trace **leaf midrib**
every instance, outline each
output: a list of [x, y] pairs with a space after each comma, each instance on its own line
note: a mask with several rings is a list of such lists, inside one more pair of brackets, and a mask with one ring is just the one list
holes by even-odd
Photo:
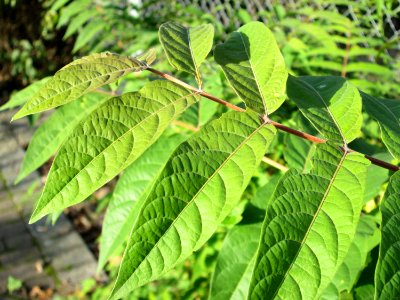
[[[148, 257], [158, 245], [164, 237], [171, 229], [175, 223], [186, 210], [194, 202], [197, 197], [203, 190], [207, 185], [219, 172], [225, 165], [241, 148], [243, 146], [257, 133], [265, 126], [262, 124], [258, 127], [238, 145], [234, 151], [228, 156], [214, 172], [201, 187], [197, 193], [193, 197], [176, 217], [166, 231], [162, 235], [143, 259], [141, 263], [136, 267], [134, 272], [130, 276], [127, 281], [125, 281], [123, 285], [119, 288], [118, 287], [117, 293], [126, 283], [147, 259]], [[164, 269], [162, 273], [167, 272]], [[142, 207], [142, 211], [143, 209], [145, 207]]]
[[242, 35], [244, 33], [240, 32], [239, 31], [239, 35], [243, 44], [244, 49], [248, 58], [249, 64], [250, 64], [250, 68], [255, 79], [256, 84], [259, 91], [264, 109], [264, 113], [268, 116], [268, 111], [265, 103], [265, 99], [262, 91], [259, 84], [258, 79], [254, 71], [254, 68], [252, 64], [250, 54], [249, 54], [247, 49]]
[[301, 251], [307, 240], [309, 234], [315, 222], [318, 217], [323, 205], [325, 204], [325, 200], [326, 200], [333, 185], [338, 173], [343, 165], [344, 161], [347, 156], [347, 153], [344, 153], [339, 162], [324, 194], [311, 222], [302, 240], [299, 248], [284, 276], [277, 287], [275, 292], [271, 298], [272, 300], [276, 297], [290, 272], [296, 261]]
[[76, 175], [53, 196], [41, 210], [41, 211], [45, 209], [47, 207], [51, 200], [55, 199], [73, 180], [75, 180], [78, 175], [84, 170], [96, 159], [101, 155], [113, 145], [128, 134], [129, 133], [135, 129], [145, 121], [152, 117], [156, 115], [163, 110], [171, 106], [175, 106], [176, 103], [181, 100], [189, 97], [198, 93], [194, 92], [189, 94], [188, 94], [179, 98], [174, 101], [173, 101], [147, 116], [123, 134], [116, 139], [89, 161]]

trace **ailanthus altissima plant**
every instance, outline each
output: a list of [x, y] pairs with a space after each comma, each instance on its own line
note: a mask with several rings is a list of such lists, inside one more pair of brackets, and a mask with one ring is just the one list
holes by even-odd
[[[213, 44], [213, 28], [209, 25], [188, 28], [176, 23], [166, 23], [159, 29], [159, 37], [169, 63], [176, 69], [193, 75], [194, 86], [150, 66], [156, 58], [153, 50], [136, 57], [127, 57], [109, 53], [93, 54], [75, 61], [63, 68], [41, 85], [35, 95], [22, 106], [14, 119], [62, 106], [37, 132], [30, 145], [18, 180], [22, 179], [50, 157], [58, 149], [42, 194], [31, 217], [31, 222], [80, 202], [122, 172], [108, 208], [104, 223], [100, 252], [100, 269], [118, 246], [128, 240], [116, 282], [109, 299], [119, 299], [139, 287], [159, 278], [204, 245], [239, 202], [253, 175], [279, 130], [292, 137], [315, 143], [311, 145], [287, 139], [287, 146], [294, 148], [284, 156], [296, 166], [280, 177], [273, 177], [268, 184], [260, 188], [252, 205], [263, 214], [263, 222], [256, 218], [251, 222], [234, 226], [229, 232], [222, 247], [211, 282], [210, 299], [335, 299], [345, 292], [350, 292], [366, 262], [369, 251], [379, 244], [379, 257], [375, 272], [375, 298], [392, 299], [400, 295], [400, 174], [398, 166], [350, 149], [349, 143], [361, 136], [363, 116], [367, 115], [377, 121], [381, 129], [382, 141], [397, 162], [400, 158], [400, 101], [376, 98], [361, 92], [342, 77], [326, 76], [310, 76], [296, 77], [288, 74], [283, 58], [272, 34], [263, 23], [253, 22], [243, 26], [214, 48], [213, 56], [243, 104], [237, 106], [204, 91], [200, 65], [210, 56]], [[111, 97], [99, 96], [99, 87], [116, 81], [128, 73], [145, 71], [164, 78], [151, 81], [138, 90]], [[193, 134], [177, 134], [168, 127], [182, 115], [200, 117], [203, 102], [211, 100], [225, 106], [229, 111], [202, 124], [198, 122]], [[380, 207], [382, 218], [379, 231], [380, 219], [362, 212], [375, 171], [381, 169], [393, 171]], [[299, 122], [296, 129], [274, 121], [274, 114], [285, 101], [293, 101], [309, 123]]]

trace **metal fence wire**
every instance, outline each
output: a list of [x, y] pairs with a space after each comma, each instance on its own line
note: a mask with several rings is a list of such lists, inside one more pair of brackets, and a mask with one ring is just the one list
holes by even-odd
[[[219, 22], [226, 26], [234, 25], [236, 27], [242, 26], [242, 21], [237, 16], [239, 10], [245, 10], [254, 19], [262, 21], [267, 24], [270, 22], [276, 22], [276, 16], [272, 13], [277, 5], [283, 6], [287, 12], [295, 12], [306, 7], [310, 7], [317, 11], [333, 11], [339, 13], [352, 21], [357, 26], [361, 29], [361, 36], [375, 38], [383, 38], [391, 43], [390, 49], [395, 50], [396, 54], [400, 52], [400, 0], [385, 1], [373, 0], [339, 1], [341, 0], [322, 1], [318, 0], [310, 1], [287, 0], [281, 1], [241, 0], [243, 1], [227, 0], [177, 0], [183, 6], [196, 6], [203, 11], [213, 16]], [[368, 43], [364, 42], [363, 47], [369, 47]], [[264, 12], [271, 12], [269, 14]]]

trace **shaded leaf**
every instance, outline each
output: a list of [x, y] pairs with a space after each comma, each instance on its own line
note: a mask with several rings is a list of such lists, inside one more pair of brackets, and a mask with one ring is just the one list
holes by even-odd
[[399, 259], [400, 255], [400, 234], [399, 230], [400, 226], [400, 171], [397, 171], [391, 178], [381, 206], [382, 220], [382, 224], [381, 228], [382, 238], [380, 248], [379, 258], [375, 273], [375, 299], [396, 299], [400, 294], [400, 263]]
[[315, 128], [329, 140], [340, 143], [348, 143], [360, 135], [362, 122], [362, 114], [361, 110], [362, 106], [360, 94], [357, 89], [341, 77], [329, 76], [304, 76], [298, 77], [290, 76], [287, 83], [287, 92], [289, 98], [295, 101], [303, 115], [312, 123]]
[[103, 103], [106, 98], [104, 95], [94, 94], [88, 94], [81, 99], [68, 104], [55, 111], [35, 132], [30, 142], [24, 157], [21, 168], [16, 180], [16, 184], [24, 178], [43, 164], [54, 154], [61, 144], [83, 118], [90, 114], [93, 110]]
[[169, 23], [162, 24], [159, 29], [159, 38], [170, 64], [178, 70], [184, 71], [195, 75], [200, 83], [199, 66], [205, 59], [211, 50], [214, 36], [214, 29], [212, 25], [202, 25], [188, 28], [174, 22], [167, 22]]
[[200, 248], [209, 238], [219, 225], [236, 205], [274, 135], [276, 129], [269, 125], [265, 126], [261, 125], [256, 114], [249, 111], [245, 113], [230, 112], [204, 126], [201, 131], [192, 136], [188, 141], [180, 145], [162, 172], [141, 210], [140, 216], [134, 227], [126, 249], [117, 280], [111, 298], [121, 297], [137, 287], [157, 278], [185, 259], [194, 251]]
[[127, 168], [119, 179], [114, 191], [104, 218], [102, 229], [98, 267], [99, 269], [103, 267], [107, 260], [128, 236], [137, 217], [140, 208], [137, 204], [141, 202], [141, 198], [145, 198], [155, 179], [165, 165], [172, 153], [176, 148], [186, 137], [180, 134], [168, 135], [164, 134], [134, 162]]
[[[351, 244], [347, 254], [343, 262], [337, 271], [334, 277], [333, 277], [331, 285], [334, 285], [337, 292], [336, 297], [339, 298], [339, 294], [344, 291], [351, 292], [360, 274], [367, 265], [368, 261], [367, 261], [370, 251], [378, 245], [380, 241], [380, 232], [378, 228], [377, 220], [373, 216], [365, 215], [361, 217], [357, 227], [356, 234]], [[332, 299], [325, 295], [325, 290], [321, 298], [326, 299]]]
[[262, 231], [259, 249], [249, 295], [249, 299], [271, 299], [277, 298], [312, 299], [317, 298], [330, 282], [335, 272], [344, 259], [354, 235], [361, 210], [367, 167], [369, 163], [362, 155], [355, 153], [344, 154], [337, 146], [327, 143], [318, 145], [313, 160], [313, 168], [308, 174], [303, 174], [296, 170], [290, 170], [283, 176], [278, 185], [268, 208]]
[[396, 100], [384, 99], [378, 99], [362, 92], [361, 93], [362, 99], [364, 107], [368, 114], [378, 121], [380, 126], [382, 135], [382, 139], [385, 144], [390, 152], [395, 158], [400, 159], [400, 101]]
[[193, 93], [173, 83], [164, 81], [154, 81], [147, 84], [138, 92], [128, 93], [118, 97], [111, 98], [93, 112], [81, 123], [74, 130], [60, 149], [53, 163], [43, 192], [32, 215], [30, 222], [36, 221], [47, 214], [64, 208], [82, 201], [98, 188], [110, 180], [140, 156], [149, 146], [155, 142], [171, 121], [197, 100]]
[[61, 69], [29, 100], [13, 118], [13, 120], [18, 119], [24, 116], [53, 108], [67, 103], [99, 87], [113, 82], [130, 72], [140, 71], [146, 68], [146, 63], [135, 58], [131, 58], [107, 52], [98, 54], [93, 54], [74, 61]]
[[216, 62], [221, 65], [224, 72], [230, 83], [240, 98], [243, 99], [247, 106], [262, 114], [270, 114], [279, 108], [285, 98], [285, 91], [287, 76], [288, 76], [283, 58], [278, 47], [273, 34], [263, 23], [257, 22], [252, 22], [243, 26], [237, 31], [232, 33], [224, 44], [217, 45], [214, 54]]
[[237, 225], [230, 230], [226, 237], [222, 248], [219, 254], [217, 262], [211, 282], [210, 295], [209, 300], [218, 299], [224, 300], [229, 299], [238, 299], [236, 300], [246, 299], [255, 262], [261, 230], [261, 223], [256, 223], [247, 225]]

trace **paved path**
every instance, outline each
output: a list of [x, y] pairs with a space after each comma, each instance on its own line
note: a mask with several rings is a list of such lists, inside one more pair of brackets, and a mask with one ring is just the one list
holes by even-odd
[[86, 278], [95, 277], [96, 261], [79, 234], [75, 232], [69, 220], [62, 214], [54, 226], [48, 225], [44, 219], [32, 225], [28, 225], [28, 220], [32, 210], [33, 202], [38, 198], [42, 185], [39, 174], [35, 172], [15, 187], [13, 183], [18, 173], [24, 154], [23, 146], [27, 145], [35, 129], [29, 127], [25, 118], [12, 123], [8, 123], [15, 111], [0, 112], [0, 299], [6, 295], [8, 277], [12, 276], [23, 281], [24, 286], [30, 288], [34, 286], [49, 287], [61, 293], [67, 293], [75, 289]]

